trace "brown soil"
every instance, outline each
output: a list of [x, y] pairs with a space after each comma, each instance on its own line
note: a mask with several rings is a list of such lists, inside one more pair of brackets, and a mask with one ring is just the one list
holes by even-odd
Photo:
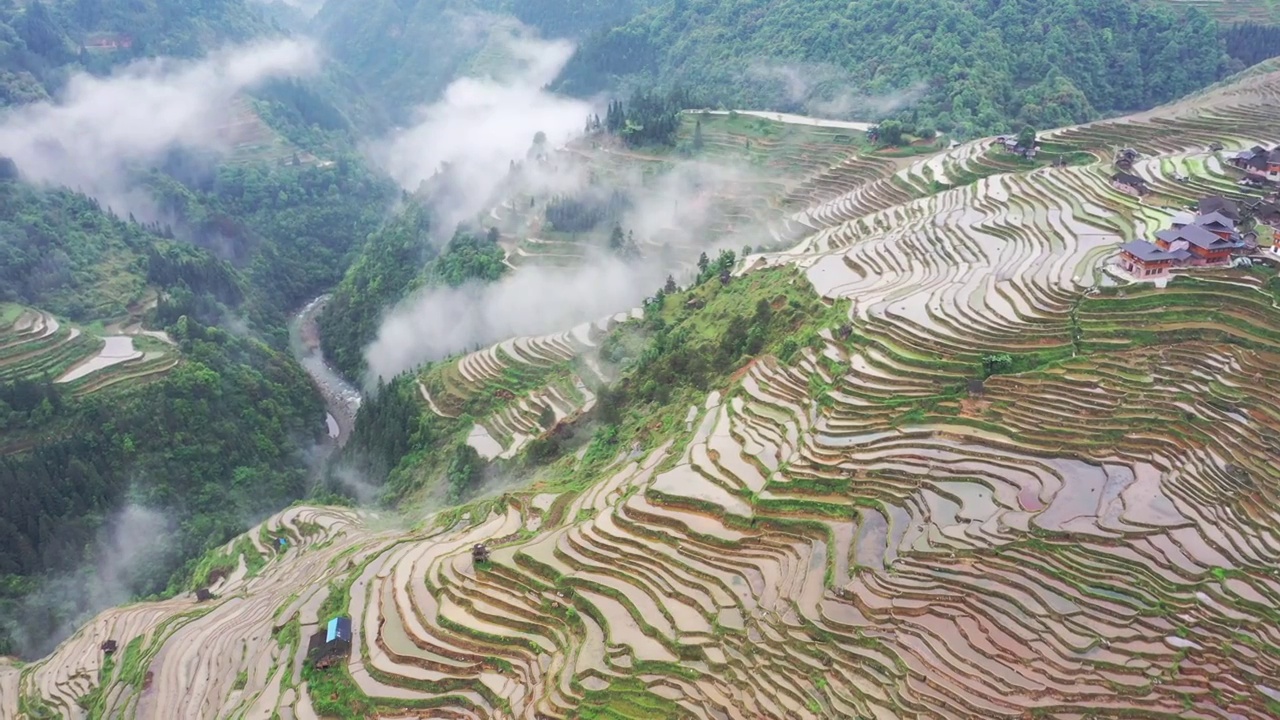
[[733, 373], [729, 378], [729, 384], [731, 387], [738, 382], [747, 374], [758, 360], [756, 357]]
[[960, 413], [962, 417], [977, 418], [982, 417], [987, 409], [991, 406], [991, 401], [970, 398], [960, 399]]

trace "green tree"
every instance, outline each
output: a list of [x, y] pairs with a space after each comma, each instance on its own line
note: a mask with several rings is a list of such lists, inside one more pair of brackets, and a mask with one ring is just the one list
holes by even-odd
[[1011, 355], [1007, 353], [995, 353], [982, 356], [982, 361], [984, 377], [988, 377], [1009, 371], [1013, 366], [1013, 359]]
[[892, 119], [881, 122], [877, 127], [877, 140], [879, 145], [884, 146], [898, 146], [902, 144], [904, 139], [903, 128], [901, 122]]
[[1037, 138], [1037, 134], [1035, 128], [1030, 126], [1026, 126], [1019, 132], [1017, 140], [1019, 147], [1026, 149], [1034, 148]]

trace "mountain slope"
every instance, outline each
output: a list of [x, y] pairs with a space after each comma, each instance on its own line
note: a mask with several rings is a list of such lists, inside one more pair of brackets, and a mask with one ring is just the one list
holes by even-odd
[[119, 65], [141, 58], [160, 56], [196, 57], [223, 44], [242, 42], [275, 31], [254, 6], [245, 0], [213, 0], [197, 3], [179, 3], [148, 0], [127, 3], [116, 0], [87, 0], [80, 2], [46, 2], [12, 3], [0, 8], [0, 96], [0, 107], [56, 95], [75, 67], [102, 74]]
[[[984, 717], [1057, 716], [1273, 718], [1280, 710], [1278, 635], [1280, 541], [1275, 531], [1280, 394], [1271, 378], [1280, 356], [1280, 278], [1273, 267], [1198, 270], [1163, 287], [1103, 280], [1120, 242], [1168, 225], [1176, 210], [1208, 194], [1254, 198], [1208, 144], [1234, 148], [1280, 142], [1280, 71], [1258, 71], [1158, 111], [1043, 133], [1044, 151], [1080, 160], [1065, 167], [1025, 161], [979, 140], [913, 160], [886, 177], [815, 172], [815, 200], [788, 218], [809, 231], [790, 251], [749, 256], [726, 278], [710, 264], [696, 282], [635, 312], [551, 335], [513, 338], [396, 381], [419, 393], [420, 424], [537, 437], [493, 476], [528, 478], [441, 513], [412, 512], [405, 530], [352, 510], [300, 507], [283, 512], [201, 562], [188, 589], [209, 588], [215, 596], [201, 605], [192, 594], [105, 611], [45, 660], [0, 672], [0, 711], [78, 712], [193, 717], [246, 713], [354, 718], [421, 711], [457, 717]], [[306, 662], [308, 640], [331, 616], [352, 616], [352, 657], [325, 670]], [[1122, 146], [1142, 152], [1133, 169], [1154, 191], [1140, 200], [1111, 185], [1111, 152]], [[444, 472], [471, 483], [484, 475], [461, 450]], [[422, 432], [412, 453], [431, 453], [440, 437]], [[117, 656], [102, 660], [102, 640], [118, 642]], [[488, 560], [474, 560], [475, 544], [488, 544]], [[490, 445], [477, 431], [465, 446]], [[385, 412], [404, 414], [403, 396]]]
[[1225, 49], [1212, 20], [1194, 11], [1185, 16], [1133, 0], [1110, 0], [1102, 4], [1067, 1], [1048, 4], [1029, 2], [870, 0], [858, 2], [747, 2], [670, 0], [585, 43], [559, 79], [561, 88], [586, 95], [618, 82], [631, 80], [682, 83], [707, 100], [742, 107], [797, 108], [874, 118], [907, 107], [923, 122], [966, 137], [1010, 129], [1022, 123], [1045, 127], [1092, 119], [1102, 114], [1136, 110], [1184, 95], [1222, 76]]
[[313, 23], [327, 48], [399, 122], [407, 121], [414, 106], [433, 101], [451, 80], [468, 74], [486, 53], [503, 51], [492, 44], [494, 38], [517, 32], [517, 21], [545, 37], [578, 37], [589, 31], [611, 27], [631, 17], [637, 10], [650, 4], [645, 0], [627, 0], [614, 2], [550, 0], [412, 0], [406, 3], [389, 0], [329, 0], [317, 15]]

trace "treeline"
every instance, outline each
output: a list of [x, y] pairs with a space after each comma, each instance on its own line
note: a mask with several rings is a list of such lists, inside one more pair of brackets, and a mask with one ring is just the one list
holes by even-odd
[[1254, 65], [1274, 57], [1280, 56], [1280, 25], [1264, 25], [1250, 22], [1236, 24], [1224, 29], [1222, 33], [1228, 54], [1240, 64], [1241, 68]]
[[431, 276], [451, 287], [457, 287], [469, 281], [492, 282], [501, 277], [507, 268], [504, 262], [504, 252], [498, 243], [500, 235], [495, 227], [482, 234], [467, 228], [459, 227], [443, 252], [434, 261], [431, 270]]
[[232, 267], [209, 254], [187, 245], [168, 244], [152, 246], [148, 251], [147, 281], [155, 285], [171, 289], [180, 285], [197, 294], [208, 294], [223, 304], [234, 306], [243, 301], [245, 293], [244, 280]]
[[473, 491], [481, 479], [485, 463], [466, 442], [470, 420], [445, 418], [425, 410], [418, 385], [419, 373], [404, 373], [379, 384], [362, 405], [351, 438], [330, 466], [325, 481], [324, 491], [353, 499], [352, 477], [378, 492], [377, 499], [382, 504], [393, 505], [411, 494], [433, 486], [438, 481], [442, 486], [441, 499], [454, 505]]
[[389, 180], [368, 170], [359, 160], [345, 156], [327, 167], [275, 167], [256, 165], [224, 166], [209, 174], [195, 174], [180, 181], [172, 175], [153, 171], [147, 183], [162, 209], [192, 242], [236, 266], [243, 274], [250, 292], [248, 314], [262, 326], [282, 327], [284, 314], [337, 284], [356, 255], [360, 240], [378, 228], [396, 191]]
[[870, 118], [899, 115], [906, 107], [916, 110], [915, 124], [967, 136], [1013, 130], [1020, 126], [1053, 127], [1114, 113], [1150, 107], [1200, 89], [1229, 73], [1226, 46], [1214, 21], [1198, 9], [1178, 10], [1138, 0], [1052, 0], [871, 0], [853, 5], [841, 0], [664, 0], [622, 25], [583, 42], [554, 86], [584, 96], [629, 82], [680, 83], [701, 99], [733, 107], [766, 107]]
[[689, 93], [680, 87], [664, 93], [648, 90], [636, 91], [625, 104], [620, 100], [610, 101], [603, 124], [603, 129], [612, 135], [619, 137], [630, 146], [657, 145], [673, 146], [680, 126], [680, 116], [683, 110], [693, 106]]
[[417, 386], [416, 378], [409, 374], [401, 374], [389, 381], [380, 381], [378, 386], [363, 402], [350, 438], [327, 480], [327, 489], [335, 494], [350, 495], [339, 479], [344, 473], [352, 473], [376, 487], [380, 486], [405, 456], [417, 448], [433, 448], [438, 438], [430, 418], [423, 413], [422, 399]]
[[0, 300], [39, 306], [45, 310], [77, 320], [123, 315], [129, 306], [145, 297], [146, 254], [149, 248], [165, 243], [143, 227], [108, 214], [95, 200], [68, 190], [43, 190], [12, 180], [0, 180]]
[[[124, 590], [132, 594], [155, 594], [189, 570], [193, 557], [243, 531], [254, 520], [304, 495], [307, 470], [297, 459], [322, 429], [323, 409], [304, 372], [286, 354], [261, 343], [183, 317], [169, 328], [185, 360], [159, 380], [122, 391], [94, 394], [72, 401], [53, 384], [27, 381], [0, 385], [0, 425], [9, 441], [36, 440], [31, 449], [0, 455], [0, 487], [5, 487], [5, 502], [0, 504], [0, 616], [8, 620], [0, 630], [0, 655], [10, 651], [16, 624], [26, 638], [57, 642], [52, 629], [90, 606], [92, 595], [60, 597], [37, 608], [18, 602], [21, 594], [41, 586], [36, 578], [66, 572], [86, 560], [116, 567]], [[171, 536], [148, 539], [147, 561], [133, 565], [129, 558], [86, 555], [109, 517], [127, 501], [163, 512], [171, 521]], [[45, 652], [51, 646], [36, 644], [25, 649]]]
[[552, 230], [572, 233], [587, 232], [604, 223], [618, 220], [631, 206], [630, 198], [620, 190], [614, 190], [606, 197], [591, 195], [584, 197], [556, 197], [547, 204], [544, 215]]

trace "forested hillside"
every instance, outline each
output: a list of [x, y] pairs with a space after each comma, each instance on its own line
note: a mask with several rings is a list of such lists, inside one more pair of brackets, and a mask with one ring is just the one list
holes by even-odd
[[394, 190], [388, 180], [370, 171], [356, 157], [345, 157], [326, 167], [287, 166], [275, 167], [257, 165], [224, 167], [180, 181], [173, 176], [157, 172], [150, 177], [147, 184], [166, 214], [174, 219], [188, 239], [241, 268], [252, 291], [251, 315], [279, 328], [284, 314], [338, 283], [359, 246], [358, 240], [379, 226], [389, 209]]
[[591, 31], [605, 30], [627, 20], [640, 9], [652, 4], [653, 0], [459, 0], [447, 3], [440, 0], [329, 0], [315, 18], [314, 25], [333, 56], [361, 82], [366, 90], [399, 120], [406, 120], [415, 105], [433, 100], [451, 80], [479, 68], [506, 51], [495, 40], [496, 32], [517, 33], [512, 18], [547, 37], [580, 37]]
[[[285, 354], [261, 343], [182, 318], [169, 328], [185, 360], [160, 381], [116, 392], [73, 399], [47, 380], [0, 383], [0, 428], [7, 443], [33, 442], [30, 450], [0, 455], [0, 483], [6, 498], [0, 505], [0, 644], [0, 654], [18, 649], [46, 651], [60, 638], [54, 630], [112, 591], [112, 603], [164, 590], [173, 574], [208, 548], [247, 528], [249, 522], [304, 495], [307, 474], [300, 455], [321, 432], [322, 407], [302, 369]], [[125, 502], [163, 514], [167, 531], [150, 539], [145, 552], [123, 558], [98, 543]], [[77, 580], [43, 591], [39, 576], [62, 577], [74, 571]], [[90, 567], [113, 567], [108, 576], [80, 566], [88, 558]], [[18, 598], [35, 589], [40, 601], [24, 604]], [[100, 550], [86, 558], [86, 549], [97, 546]]]
[[[18, 629], [27, 642], [57, 640], [54, 628], [92, 602], [100, 583], [113, 583], [123, 595], [163, 591], [171, 575], [209, 546], [243, 530], [252, 518], [275, 509], [304, 494], [306, 473], [303, 454], [323, 428], [321, 405], [304, 373], [283, 348], [212, 327], [247, 313], [282, 317], [292, 278], [305, 277], [309, 267], [276, 260], [248, 266], [248, 275], [196, 246], [160, 235], [161, 230], [110, 216], [92, 200], [66, 190], [37, 190], [11, 180], [0, 183], [0, 301], [13, 301], [87, 323], [139, 317], [167, 330], [181, 359], [170, 371], [138, 382], [120, 382], [101, 392], [85, 393], [48, 375], [7, 375], [0, 384], [0, 483], [6, 498], [0, 509], [0, 615], [8, 620], [0, 630], [0, 653], [10, 649], [6, 636]], [[169, 531], [141, 563], [102, 556], [98, 541], [125, 502], [165, 514]], [[40, 613], [31, 616], [18, 598], [45, 585], [41, 578], [76, 571], [84, 574], [76, 584], [36, 603]], [[79, 567], [84, 560], [116, 566], [109, 578]], [[3, 354], [8, 358], [24, 350], [6, 337]], [[323, 261], [319, 246], [296, 250]], [[272, 216], [287, 224], [293, 216], [285, 210]], [[277, 335], [268, 324], [265, 337]]]
[[321, 341], [326, 357], [348, 378], [359, 381], [365, 369], [364, 348], [375, 339], [383, 312], [418, 288], [440, 285], [456, 287], [470, 281], [490, 282], [498, 279], [507, 269], [503, 262], [503, 252], [497, 243], [496, 231], [485, 233], [466, 227], [458, 228], [452, 238], [442, 246], [431, 236], [431, 210], [412, 198], [396, 218], [366, 240], [357, 259], [334, 293], [319, 321], [322, 332]]
[[622, 26], [587, 40], [562, 74], [558, 87], [585, 96], [621, 82], [682, 83], [696, 95], [723, 104], [871, 117], [909, 110], [921, 123], [964, 136], [1017, 128], [1021, 123], [1047, 128], [1150, 106], [1182, 96], [1223, 76], [1231, 67], [1215, 22], [1193, 8], [1185, 13], [1133, 0], [1063, 0], [1055, 2], [976, 0], [864, 0], [855, 3], [833, 0], [666, 0]]
[[273, 29], [246, 0], [140, 0], [131, 3], [114, 0], [78, 0], [71, 2], [0, 3], [0, 107], [44, 98], [56, 93], [74, 70], [81, 69], [100, 74], [135, 59], [156, 56], [195, 57], [225, 42], [244, 41]]
[[140, 227], [105, 214], [94, 200], [66, 190], [41, 191], [11, 180], [0, 182], [0, 301], [40, 304], [44, 309], [75, 319], [124, 315], [128, 306], [142, 301], [146, 295], [146, 252], [160, 240]]

